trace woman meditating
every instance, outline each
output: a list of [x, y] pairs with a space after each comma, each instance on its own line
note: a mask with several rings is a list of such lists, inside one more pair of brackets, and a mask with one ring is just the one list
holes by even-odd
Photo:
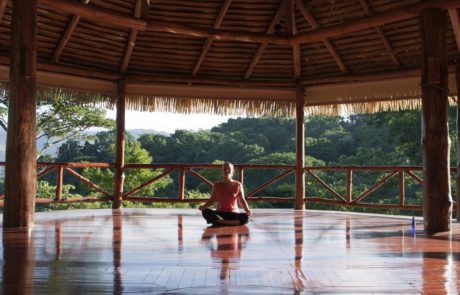
[[[217, 182], [213, 185], [213, 187], [210, 199], [203, 205], [199, 207], [208, 224], [211, 223], [216, 226], [230, 226], [243, 225], [247, 223], [250, 215], [253, 214], [244, 197], [243, 187], [241, 183], [232, 179], [234, 168], [233, 164], [226, 162], [223, 166], [222, 172], [223, 176], [223, 181]], [[215, 202], [217, 203], [217, 207], [215, 211], [208, 208]], [[238, 202], [243, 208], [246, 213], [240, 213], [238, 207]]]

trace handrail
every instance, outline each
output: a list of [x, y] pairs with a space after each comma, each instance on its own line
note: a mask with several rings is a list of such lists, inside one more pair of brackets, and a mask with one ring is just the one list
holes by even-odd
[[[322, 191], [332, 194], [333, 198], [327, 198], [323, 196], [308, 196], [303, 199], [308, 203], [318, 203], [351, 207], [411, 210], [422, 210], [422, 205], [407, 204], [405, 188], [408, 178], [419, 184], [423, 183], [422, 177], [416, 174], [423, 171], [423, 167], [418, 166], [305, 166], [304, 171], [312, 186], [315, 182]], [[150, 203], [158, 202], [181, 203], [198, 203], [207, 199], [187, 199], [185, 192], [187, 174], [207, 186], [212, 186], [212, 182], [200, 174], [200, 169], [221, 169], [222, 164], [203, 164], [159, 163], [145, 164], [129, 163], [125, 165], [125, 172], [134, 169], [149, 169], [156, 170], [161, 169], [160, 173], [129, 191], [123, 192], [123, 200]], [[115, 163], [77, 163], [73, 162], [61, 163], [38, 162], [37, 179], [57, 170], [57, 182], [55, 198], [37, 198], [37, 204], [108, 201], [112, 200], [111, 193], [103, 189], [89, 179], [84, 177], [72, 169], [83, 168], [95, 168], [114, 169]], [[246, 193], [248, 201], [253, 202], [263, 201], [268, 202], [294, 202], [294, 197], [284, 197], [262, 196], [261, 192], [296, 171], [294, 165], [263, 164], [235, 164], [236, 169], [239, 173], [239, 179], [244, 185], [247, 180], [243, 175], [246, 170], [273, 170], [277, 174]], [[173, 197], [169, 196], [140, 196], [134, 195], [144, 188], [175, 172], [179, 174], [178, 195]], [[398, 203], [393, 204], [378, 204], [365, 202], [366, 198], [391, 179], [398, 179], [399, 191]], [[102, 196], [97, 197], [87, 196], [70, 199], [63, 198], [62, 193], [64, 174], [77, 178]], [[356, 187], [352, 180], [356, 176], [355, 172], [361, 173], [366, 172], [381, 172], [373, 185], [358, 193], [353, 194]], [[322, 175], [328, 171], [344, 173], [345, 187], [345, 193], [341, 193], [326, 181]], [[0, 194], [0, 206], [2, 206], [4, 196]], [[450, 168], [451, 175], [456, 173], [456, 168]], [[5, 162], [0, 162], [0, 167], [5, 166]]]

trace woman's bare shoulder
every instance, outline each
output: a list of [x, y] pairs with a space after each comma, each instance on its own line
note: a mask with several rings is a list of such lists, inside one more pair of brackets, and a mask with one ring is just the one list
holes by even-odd
[[234, 180], [231, 182], [236, 186], [242, 186], [242, 183], [240, 181]]

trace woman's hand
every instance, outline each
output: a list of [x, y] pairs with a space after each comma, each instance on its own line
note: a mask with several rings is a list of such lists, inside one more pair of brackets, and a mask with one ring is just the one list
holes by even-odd
[[253, 215], [252, 214], [252, 210], [248, 208], [246, 211], [246, 214], [249, 216]]

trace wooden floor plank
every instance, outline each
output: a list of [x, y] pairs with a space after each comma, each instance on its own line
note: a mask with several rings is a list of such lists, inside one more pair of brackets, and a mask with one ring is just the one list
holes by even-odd
[[207, 228], [198, 210], [188, 209], [123, 209], [119, 210], [81, 210], [37, 213], [35, 226], [32, 231], [10, 230], [4, 229], [2, 233], [1, 256], [0, 294], [30, 293], [71, 294], [98, 293], [103, 294], [143, 293], [152, 294], [167, 292], [185, 294], [270, 293], [274, 294], [313, 293], [336, 293], [457, 294], [460, 290], [460, 224], [455, 222], [451, 233], [442, 233], [434, 237], [424, 236], [422, 220], [418, 220], [416, 237], [411, 235], [411, 218], [318, 211], [297, 212], [292, 210], [254, 210], [254, 215], [247, 227]]

